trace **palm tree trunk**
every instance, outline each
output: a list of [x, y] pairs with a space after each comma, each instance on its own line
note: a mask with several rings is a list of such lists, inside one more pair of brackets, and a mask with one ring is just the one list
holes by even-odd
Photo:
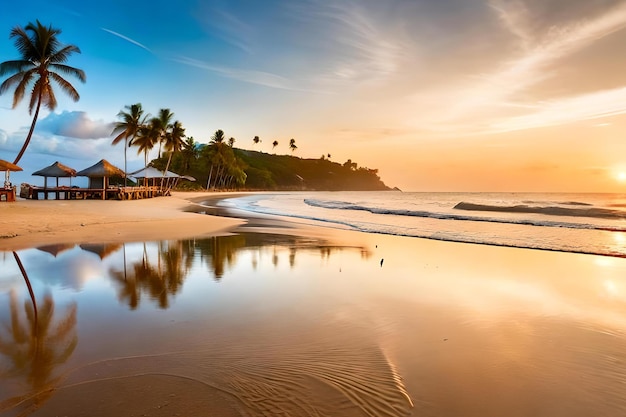
[[24, 143], [21, 149], [13, 163], [16, 164], [20, 161], [23, 155], [31, 140], [34, 130], [40, 109], [41, 105], [42, 90], [40, 90], [36, 108], [34, 116], [28, 134]]
[[124, 163], [124, 187], [128, 186], [127, 185], [127, 154], [128, 142], [128, 138], [126, 135], [125, 140], [125, 144]]
[[30, 281], [23, 265], [17, 253], [13, 250], [13, 254], [16, 261], [24, 279], [32, 302], [34, 313], [34, 323], [35, 329], [37, 328], [38, 316], [38, 312], [37, 305], [33, 290]]

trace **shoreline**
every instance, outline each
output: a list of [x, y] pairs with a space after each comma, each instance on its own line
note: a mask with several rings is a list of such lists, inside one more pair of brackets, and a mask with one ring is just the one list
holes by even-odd
[[206, 236], [220, 234], [246, 222], [245, 219], [229, 218], [210, 215], [199, 215], [189, 210], [199, 201], [206, 199], [221, 199], [231, 194], [225, 193], [197, 193], [175, 192], [169, 197], [127, 201], [97, 200], [20, 200], [0, 206], [0, 251], [18, 250], [45, 244], [80, 243], [107, 243], [165, 239], [177, 239]]

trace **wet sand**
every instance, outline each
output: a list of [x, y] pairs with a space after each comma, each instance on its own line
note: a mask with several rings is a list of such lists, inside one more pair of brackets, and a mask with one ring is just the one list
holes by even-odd
[[[626, 416], [626, 259], [443, 242], [339, 230], [263, 217], [243, 221], [185, 213], [171, 221], [175, 223], [187, 218], [209, 238], [185, 240], [185, 233], [162, 227], [161, 236], [145, 227], [166, 224], [170, 211], [190, 209], [186, 197], [196, 201], [199, 195], [175, 196], [153, 213], [136, 204], [143, 220], [122, 250], [97, 258], [75, 246], [57, 257], [35, 250], [18, 251], [43, 292], [44, 281], [56, 284], [57, 314], [67, 318], [76, 302], [78, 348], [66, 362], [50, 373], [50, 397], [39, 388], [35, 397], [25, 396], [19, 406], [9, 403], [20, 396], [0, 394], [0, 412], [15, 415], [31, 406], [32, 416], [132, 415], [317, 416], [564, 416]], [[82, 234], [82, 226], [68, 232], [48, 230], [38, 222], [32, 239], [6, 238], [1, 243], [20, 242], [14, 249], [51, 242], [59, 235], [78, 243], [97, 238], [97, 233]], [[0, 294], [15, 293], [15, 306], [22, 306], [28, 298], [18, 275], [7, 268], [7, 277], [0, 275]], [[173, 258], [183, 265], [156, 280], [142, 281], [137, 274], [171, 267]], [[94, 230], [110, 234], [115, 223], [104, 220], [92, 224]], [[182, 238], [184, 240], [142, 245], [145, 240]], [[0, 313], [1, 323], [11, 323], [5, 307]], [[20, 386], [7, 385], [19, 395]], [[123, 215], [132, 217], [129, 204]], [[50, 277], [49, 270], [64, 272]]]

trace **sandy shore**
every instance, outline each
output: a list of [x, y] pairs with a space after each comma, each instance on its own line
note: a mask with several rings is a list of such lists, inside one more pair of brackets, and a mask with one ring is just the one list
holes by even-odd
[[[222, 193], [175, 193], [172, 197], [133, 201], [22, 201], [0, 205], [0, 250], [16, 250], [30, 276], [42, 313], [77, 341], [76, 350], [62, 361], [54, 361], [66, 344], [52, 336], [44, 363], [34, 362], [32, 375], [19, 354], [17, 378], [0, 378], [0, 414], [30, 409], [33, 416], [186, 415], [364, 415], [389, 416], [574, 417], [624, 415], [626, 403], [622, 382], [626, 380], [626, 259], [418, 239], [313, 226], [309, 222], [271, 217], [227, 218], [190, 212], [211, 211], [197, 202], [228, 196]], [[0, 259], [0, 337], [11, 347], [24, 347], [22, 332], [9, 333], [10, 323], [27, 328], [29, 296], [12, 254]], [[51, 243], [119, 243], [117, 250], [100, 257], [75, 246], [58, 256], [29, 248]], [[12, 357], [0, 354], [0, 368], [12, 366]]]
[[224, 196], [224, 193], [175, 193], [170, 197], [130, 201], [70, 200], [24, 200], [0, 205], [0, 251], [15, 250], [46, 244], [71, 243], [102, 243], [158, 239], [173, 239], [216, 234], [244, 223], [244, 220], [203, 215], [184, 211], [197, 205], [196, 201], [217, 196]]

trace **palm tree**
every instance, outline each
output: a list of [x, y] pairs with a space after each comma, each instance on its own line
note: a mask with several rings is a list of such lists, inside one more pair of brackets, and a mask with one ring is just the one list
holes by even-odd
[[185, 129], [179, 121], [175, 121], [168, 130], [166, 135], [165, 140], [163, 145], [165, 150], [169, 152], [168, 161], [166, 165], [165, 172], [167, 172], [169, 168], [172, 158], [173, 154], [180, 151], [184, 145]]
[[128, 112], [120, 111], [117, 116], [117, 117], [123, 120], [116, 123], [112, 134], [118, 134], [113, 140], [111, 144], [115, 145], [123, 139], [125, 140], [124, 165], [124, 170], [125, 176], [124, 181], [124, 185], [126, 185], [127, 162], [127, 149], [129, 145], [129, 138], [131, 142], [139, 132], [140, 128], [145, 124], [146, 116], [143, 115], [144, 112], [141, 103], [136, 104], [124, 106], [127, 111]]
[[30, 91], [29, 114], [35, 114], [25, 141], [14, 162], [15, 164], [19, 162], [30, 142], [42, 104], [52, 112], [57, 106], [57, 100], [50, 81], [54, 81], [73, 101], [78, 101], [80, 97], [75, 88], [64, 78], [59, 73], [74, 76], [82, 82], [87, 81], [84, 71], [64, 64], [73, 53], [80, 53], [80, 49], [73, 45], [62, 46], [57, 37], [62, 31], [51, 26], [46, 27], [37, 20], [36, 24], [28, 23], [24, 28], [17, 26], [11, 30], [9, 37], [15, 39], [14, 43], [22, 59], [3, 62], [0, 66], [0, 77], [13, 72], [0, 86], [0, 95], [14, 86], [13, 109], [23, 100], [27, 88], [32, 84]]
[[150, 122], [141, 126], [140, 127], [138, 132], [135, 136], [130, 143], [130, 146], [138, 146], [138, 154], [144, 153], [145, 167], [149, 166], [148, 165], [148, 154], [156, 144], [158, 140], [160, 132], [159, 128], [155, 122], [156, 118], [152, 118]]
[[236, 140], [234, 137], [230, 137], [228, 140], [228, 143], [231, 148], [233, 147]]
[[272, 144], [273, 146], [272, 150], [273, 149], [277, 146], [278, 146], [279, 142], [276, 140], [274, 140]]
[[253, 139], [253, 142], [255, 145], [259, 143], [260, 142], [262, 141], [260, 140], [259, 136], [255, 136]]
[[158, 158], [161, 158], [161, 147], [162, 143], [166, 141], [167, 133], [171, 126], [171, 121], [174, 115], [169, 108], [164, 108], [159, 110], [158, 116], [152, 119], [151, 122], [153, 123], [158, 135], [156, 140], [159, 145]]
[[183, 160], [183, 173], [187, 173], [191, 165], [191, 161], [197, 159], [200, 153], [198, 148], [198, 144], [193, 137], [188, 137], [186, 141], [184, 142], [182, 150]]
[[292, 153], [297, 149], [297, 147], [295, 143], [295, 139], [291, 138], [293, 139], [290, 139], [289, 148], [291, 149]]

